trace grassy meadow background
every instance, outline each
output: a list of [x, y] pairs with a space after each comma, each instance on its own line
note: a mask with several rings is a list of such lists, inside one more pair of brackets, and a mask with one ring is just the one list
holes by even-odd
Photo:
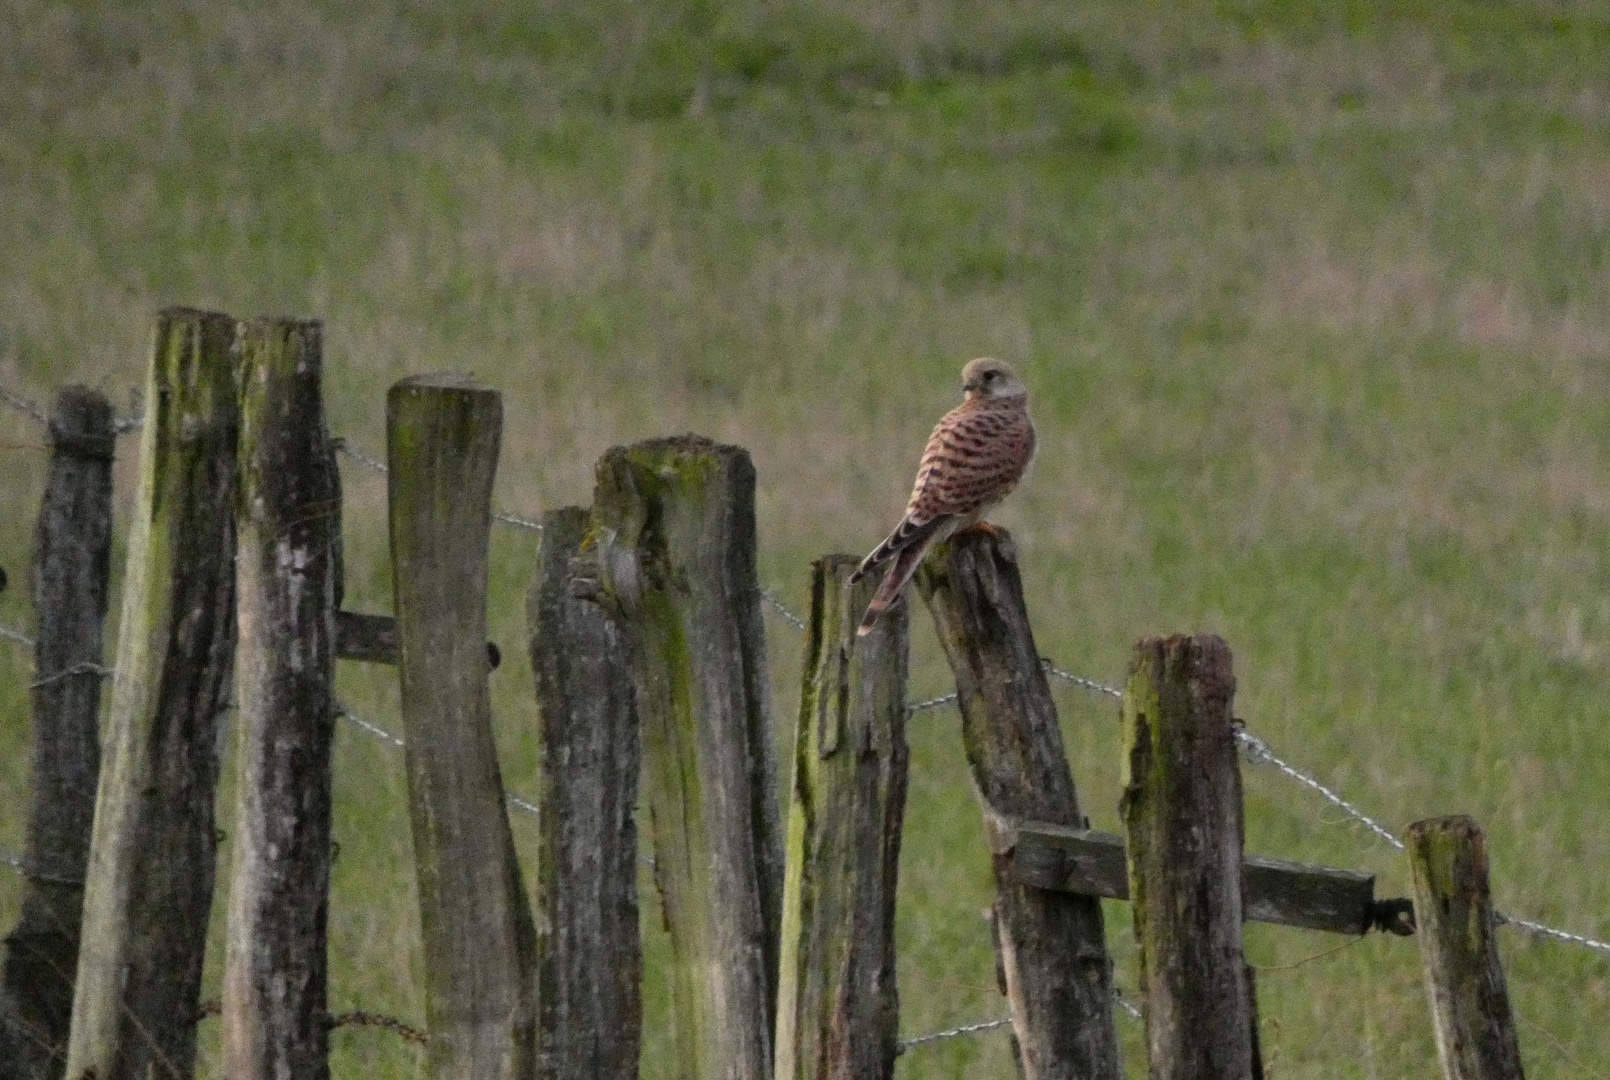
[[[238, 8], [211, 0], [0, 0], [0, 384], [40, 399], [76, 380], [123, 400], [141, 378], [154, 310], [173, 303], [324, 318], [331, 430], [380, 453], [385, 387], [410, 372], [462, 369], [503, 390], [506, 417], [497, 501], [518, 514], [590, 500], [592, 464], [609, 445], [690, 429], [748, 446], [758, 465], [762, 579], [800, 609], [813, 556], [868, 549], [896, 519], [929, 425], [957, 399], [960, 363], [986, 353], [1017, 364], [1030, 386], [1041, 449], [1031, 477], [996, 517], [1016, 534], [1041, 652], [1105, 682], [1121, 679], [1133, 639], [1149, 632], [1215, 630], [1236, 650], [1237, 712], [1274, 745], [1396, 828], [1422, 815], [1469, 811], [1487, 828], [1500, 907], [1603, 939], [1610, 924], [1610, 5], [1582, 3], [970, 3], [948, 0], [699, 3], [267, 0]], [[1000, 1016], [983, 913], [993, 888], [953, 711], [915, 717], [899, 916], [903, 1034]], [[1435, 1053], [1413, 941], [1249, 927], [1270, 1077], [1385, 1078], [1434, 1075]], [[421, 1018], [421, 963], [401, 757], [345, 723], [337, 731], [331, 1005]], [[1504, 930], [1503, 947], [1529, 1076], [1610, 1076], [1610, 959]], [[1408, 891], [1400, 856], [1276, 774], [1247, 765], [1249, 850], [1377, 871], [1385, 896]], [[492, 538], [492, 633], [510, 659], [492, 678], [504, 780], [513, 792], [533, 790], [532, 688], [522, 640], [535, 537], [501, 526]], [[32, 626], [26, 572], [45, 461], [36, 427], [0, 412], [0, 622]], [[1116, 827], [1118, 744], [1113, 702], [1058, 686], [1065, 735], [1086, 810], [1098, 827]], [[345, 463], [348, 607], [390, 610], [383, 481]], [[21, 850], [27, 805], [27, 653], [0, 643], [0, 848]], [[1007, 1039], [999, 1032], [911, 1050], [899, 1077], [1011, 1077]], [[417, 1055], [388, 1032], [345, 1028], [332, 1036], [336, 1076], [411, 1077]], [[666, 1076], [665, 940], [647, 885], [644, 1077]], [[801, 643], [786, 622], [768, 621], [777, 738], [791, 738]], [[398, 727], [393, 674], [350, 663], [338, 673], [342, 698], [377, 722]], [[947, 674], [924, 615], [914, 623], [912, 696], [944, 692]], [[1135, 988], [1126, 908], [1107, 906], [1120, 987]], [[0, 872], [0, 928], [15, 920], [20, 882]], [[200, 1075], [218, 1076], [218, 1023], [206, 1023]], [[1133, 1076], [1142, 1074], [1138, 1026], [1119, 1018]], [[226, 757], [220, 825], [233, 832], [232, 757]], [[134, 443], [123, 441], [119, 505], [131, 499]], [[221, 928], [229, 853], [225, 845], [212, 941]], [[209, 949], [207, 996], [217, 994], [222, 949]], [[531, 819], [514, 817], [515, 841], [530, 856]]]

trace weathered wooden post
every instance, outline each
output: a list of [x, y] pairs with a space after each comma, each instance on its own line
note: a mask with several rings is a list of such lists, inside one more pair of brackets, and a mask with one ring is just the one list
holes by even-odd
[[908, 750], [905, 740], [908, 617], [904, 604], [889, 612], [869, 636], [857, 642], [856, 625], [874, 591], [875, 580], [847, 584], [859, 560], [848, 555], [830, 555], [813, 564], [812, 602], [796, 734], [786, 848], [775, 1072], [776, 1080], [889, 1080], [897, 1052], [898, 1000], [895, 961], [895, 898], [907, 779]]
[[34, 601], [38, 624], [31, 706], [31, 798], [26, 855], [27, 872], [18, 923], [6, 937], [0, 973], [0, 999], [15, 1003], [15, 1015], [0, 1014], [0, 1026], [13, 1028], [11, 1055], [0, 1054], [0, 1079], [57, 1080], [64, 1074], [83, 904], [83, 883], [89, 848], [99, 765], [98, 721], [102, 677], [102, 627], [107, 608], [112, 518], [112, 465], [115, 441], [110, 404], [99, 392], [71, 386], [58, 394], [50, 424], [52, 454], [36, 530]]
[[228, 701], [235, 644], [235, 486], [238, 407], [231, 351], [236, 323], [228, 315], [172, 308], [159, 315], [145, 400], [151, 405], [143, 430], [138, 488], [132, 512], [105, 766], [100, 776], [86, 887], [82, 940], [93, 945], [80, 950], [67, 1071], [76, 1080], [92, 1072], [96, 1080], [146, 1080], [147, 1076], [189, 1075], [193, 1067], [200, 978], [214, 881], [218, 724]]
[[655, 876], [672, 945], [671, 996], [678, 1074], [686, 1080], [760, 1080], [771, 1075], [782, 869], [768, 719], [766, 650], [755, 565], [754, 470], [746, 451], [691, 435], [612, 449], [599, 462], [594, 508], [599, 595], [621, 623], [645, 737], [645, 776], [656, 860]]
[[1153, 1080], [1249, 1080], [1259, 1071], [1253, 1051], [1253, 1009], [1242, 948], [1242, 793], [1230, 712], [1234, 686], [1230, 649], [1218, 636], [1178, 636], [1144, 639], [1136, 645], [1123, 702], [1122, 814], [1127, 832], [1129, 876], [1150, 1071]]
[[1010, 850], [1003, 842], [1013, 818], [1084, 827], [1052, 698], [1028, 622], [1014, 547], [1008, 534], [997, 529], [968, 531], [935, 548], [916, 577], [956, 680], [964, 743], [991, 844], [997, 892], [994, 914], [1020, 1062], [1027, 1080], [1116, 1080], [1123, 1072], [1112, 1012], [1112, 976], [1098, 898], [1046, 891], [1017, 881], [1010, 868]]
[[638, 1075], [641, 1035], [641, 956], [637, 883], [638, 851], [635, 818], [639, 765], [639, 723], [619, 630], [598, 604], [576, 596], [571, 565], [580, 552], [591, 520], [587, 509], [571, 507], [544, 514], [536, 577], [528, 596], [530, 656], [535, 678], [540, 748], [536, 921], [537, 1019], [537, 1076], [543, 1080], [580, 1080], [597, 1076], [630, 1080]]
[[1521, 1080], [1524, 1074], [1497, 942], [1495, 916], [1490, 895], [1488, 857], [1483, 833], [1475, 821], [1462, 815], [1422, 820], [1408, 826], [1405, 842], [1413, 877], [1415, 914], [1426, 985], [1443, 1073], [1447, 1080]]
[[328, 1076], [326, 928], [330, 859], [335, 614], [339, 604], [336, 470], [323, 420], [321, 327], [319, 322], [263, 318], [242, 324], [239, 330], [241, 415], [237, 582], [238, 644], [236, 667], [239, 771], [222, 1006], [225, 1074], [233, 1080], [317, 1080]]
[[486, 644], [487, 569], [491, 491], [498, 458], [502, 414], [500, 394], [461, 377], [434, 375], [406, 378], [392, 387], [387, 400], [390, 524], [406, 767], [424, 943], [428, 1071], [432, 1077], [507, 1080], [532, 1076], [535, 1045], [534, 930], [510, 832], [490, 718]]

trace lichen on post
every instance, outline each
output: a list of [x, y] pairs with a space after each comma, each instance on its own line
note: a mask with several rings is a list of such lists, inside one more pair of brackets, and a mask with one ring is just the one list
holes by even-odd
[[57, 1080], [64, 1074], [83, 902], [83, 881], [87, 862], [100, 761], [98, 722], [103, 677], [102, 634], [107, 609], [112, 523], [114, 435], [111, 406], [101, 393], [74, 385], [59, 393], [50, 421], [52, 453], [36, 528], [34, 606], [38, 619], [31, 701], [31, 776], [25, 880], [18, 923], [5, 937], [0, 972], [0, 1079]]
[[908, 618], [905, 604], [890, 610], [867, 637], [856, 638], [856, 624], [874, 593], [875, 579], [848, 584], [859, 560], [847, 555], [830, 555], [813, 564], [811, 610], [795, 742], [787, 835], [777, 1032], [776, 1080], [885, 1080], [892, 1076], [897, 1049], [898, 1000], [895, 964], [895, 900], [907, 778], [908, 751], [905, 739]]
[[530, 653], [536, 692], [539, 748], [536, 900], [537, 1080], [603, 1077], [630, 1080], [638, 1075], [642, 1022], [636, 812], [640, 753], [639, 722], [618, 627], [596, 603], [577, 596], [571, 567], [583, 544], [592, 518], [585, 508], [569, 507], [544, 514], [536, 576], [527, 598]]
[[511, 1080], [531, 1076], [535, 1056], [534, 928], [515, 853], [490, 719], [486, 641], [491, 491], [497, 465], [502, 419], [501, 395], [464, 377], [436, 375], [403, 379], [387, 395], [388, 489], [406, 767], [424, 949], [424, 976], [428, 1030], [427, 1073], [436, 1078]]
[[1027, 1080], [1118, 1080], [1122, 1064], [1112, 1012], [1112, 969], [1106, 949], [1101, 902], [1094, 897], [1050, 892], [1019, 882], [1012, 872], [1010, 849], [1003, 844], [1011, 818], [1085, 827], [1050, 691], [1029, 624], [1013, 542], [1003, 529], [964, 531], [929, 554], [915, 580], [927, 605], [956, 682], [964, 744], [991, 848], [997, 893], [993, 919], [999, 941], [998, 960], [1013, 1017], [1013, 1034]]
[[235, 490], [238, 408], [232, 349], [236, 323], [227, 315], [176, 308], [159, 315], [145, 397], [148, 404], [128, 546], [115, 679], [95, 816], [84, 908], [83, 939], [95, 945], [80, 952], [67, 1070], [75, 1078], [92, 1071], [99, 1080], [142, 1080], [149, 1075], [190, 1075], [195, 1055], [195, 1029], [207, 925], [212, 901], [217, 843], [214, 818], [219, 723], [228, 701], [235, 644]]
[[1234, 687], [1230, 651], [1221, 638], [1210, 635], [1146, 638], [1136, 644], [1122, 706], [1121, 813], [1127, 833], [1129, 880], [1150, 1071], [1153, 1080], [1248, 1080], [1258, 1072], [1253, 1025], [1255, 1016], [1242, 948], [1242, 795], [1230, 710]]
[[262, 318], [240, 326], [241, 419], [237, 581], [239, 648], [236, 664], [239, 767], [222, 1007], [225, 1074], [233, 1080], [319, 1079], [328, 1076], [326, 929], [331, 845], [331, 744], [334, 721], [335, 614], [339, 607], [338, 488], [323, 411], [321, 330], [319, 322]]
[[768, 709], [766, 652], [755, 563], [754, 471], [747, 452], [692, 435], [612, 449], [598, 462], [592, 544], [597, 577], [595, 594], [621, 624], [644, 733], [644, 778], [655, 853], [655, 876], [671, 941], [670, 998], [676, 1037], [676, 1075], [688, 1079], [758, 1080], [771, 1074], [782, 868]]
[[1495, 913], [1491, 901], [1487, 850], [1483, 832], [1471, 817], [1458, 815], [1417, 821], [1408, 827], [1404, 841], [1412, 873], [1417, 933], [1441, 1066], [1446, 1080], [1523, 1080], [1522, 1062], [1497, 941]]

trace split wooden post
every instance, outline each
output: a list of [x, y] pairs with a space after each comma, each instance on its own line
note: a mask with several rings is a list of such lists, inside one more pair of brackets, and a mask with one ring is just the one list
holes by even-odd
[[1405, 839], [1413, 880], [1417, 933], [1442, 1069], [1446, 1080], [1522, 1080], [1523, 1069], [1496, 937], [1496, 919], [1490, 896], [1488, 859], [1484, 836], [1477, 823], [1465, 815], [1420, 820], [1408, 827]]
[[142, 434], [139, 482], [132, 515], [105, 765], [100, 776], [84, 905], [83, 940], [94, 944], [80, 953], [69, 1049], [68, 1076], [115, 1080], [191, 1074], [201, 974], [214, 881], [217, 842], [214, 815], [219, 724], [229, 698], [235, 643], [235, 493], [238, 405], [231, 348], [236, 324], [228, 315], [171, 308], [159, 315], [145, 399], [151, 407]]
[[1127, 830], [1129, 878], [1150, 1073], [1153, 1080], [1249, 1080], [1260, 1070], [1254, 1053], [1253, 1010], [1242, 947], [1242, 793], [1230, 710], [1234, 687], [1230, 649], [1218, 636], [1176, 636], [1144, 639], [1136, 645], [1123, 701], [1122, 816]]
[[1030, 1080], [1115, 1080], [1123, 1074], [1114, 1022], [1111, 962], [1106, 951], [1101, 903], [1093, 897], [1045, 891], [1019, 882], [1012, 873], [1006, 840], [1008, 819], [1026, 818], [1063, 825], [1089, 827], [1080, 812], [1053, 701], [1028, 620], [1013, 544], [1007, 532], [1000, 529], [965, 532], [928, 555], [916, 583], [929, 609], [956, 680], [965, 747], [991, 844], [997, 891], [994, 918], [1001, 945], [1000, 954], [1023, 1073]]
[[621, 622], [645, 736], [645, 781], [656, 860], [655, 876], [671, 941], [670, 997], [677, 1058], [674, 1074], [687, 1080], [761, 1080], [772, 1072], [782, 866], [767, 699], [767, 663], [755, 561], [754, 470], [746, 451], [692, 435], [612, 449], [599, 462], [594, 508], [597, 543], [597, 593]]
[[[103, 665], [102, 637], [108, 597], [112, 517], [112, 467], [115, 439], [110, 405], [101, 393], [73, 386], [58, 394], [50, 423], [52, 451], [36, 532], [34, 603], [38, 623], [31, 705], [31, 798], [20, 918], [5, 940], [0, 973], [0, 1001], [10, 1000], [16, 1013], [0, 1012], [0, 1028], [11, 1028], [9, 1054], [0, 1053], [0, 1079], [57, 1080], [64, 1074], [83, 904], [83, 883], [88, 856], [100, 760], [98, 730]], [[0, 1030], [0, 1047], [9, 1040]]]
[[498, 458], [502, 417], [501, 395], [462, 377], [435, 375], [407, 378], [391, 387], [387, 400], [390, 524], [406, 767], [423, 936], [429, 1076], [507, 1080], [531, 1076], [535, 1051], [534, 929], [510, 831], [491, 724], [486, 657], [488, 558], [492, 486]]
[[530, 657], [535, 678], [540, 752], [536, 912], [537, 1076], [542, 1080], [578, 1080], [585, 1077], [636, 1078], [640, 1057], [642, 956], [639, 936], [637, 804], [639, 764], [639, 722], [619, 630], [598, 604], [575, 596], [572, 562], [580, 553], [592, 519], [585, 508], [569, 507], [544, 514], [536, 578], [527, 597]]
[[234, 1080], [318, 1079], [328, 1077], [326, 932], [331, 844], [331, 745], [334, 717], [335, 614], [339, 604], [336, 468], [325, 427], [322, 393], [321, 329], [319, 322], [263, 318], [240, 326], [241, 419], [237, 583], [239, 649], [236, 664], [239, 771], [222, 1006], [224, 1073]]
[[904, 604], [887, 613], [870, 635], [858, 641], [855, 627], [877, 584], [871, 579], [848, 585], [859, 559], [833, 554], [813, 563], [811, 610], [796, 734], [786, 848], [775, 1072], [776, 1080], [889, 1080], [897, 1052], [898, 1001], [895, 959], [895, 900], [907, 778], [908, 751], [905, 739], [908, 618]]

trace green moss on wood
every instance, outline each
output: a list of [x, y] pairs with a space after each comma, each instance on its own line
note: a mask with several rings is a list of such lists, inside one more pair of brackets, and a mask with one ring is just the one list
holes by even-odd
[[98, 795], [85, 904], [84, 937], [97, 947], [81, 959], [68, 1071], [75, 1076], [92, 1069], [104, 1080], [144, 1076], [149, 1065], [191, 1071], [203, 944], [194, 934], [211, 910], [215, 847], [213, 795], [218, 773], [215, 726], [226, 700], [235, 639], [234, 584], [234, 515], [238, 405], [231, 350], [236, 324], [228, 315], [170, 308], [158, 317], [145, 393], [150, 409], [142, 437], [140, 473], [132, 518], [106, 760]]

